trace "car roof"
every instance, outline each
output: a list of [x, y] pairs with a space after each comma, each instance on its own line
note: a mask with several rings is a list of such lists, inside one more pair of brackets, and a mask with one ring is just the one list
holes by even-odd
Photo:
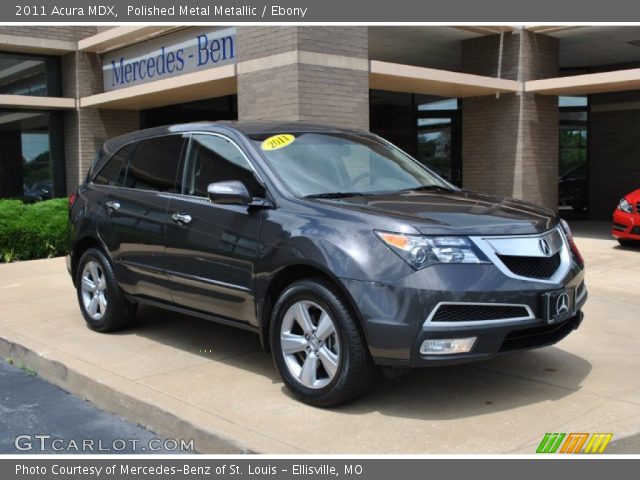
[[127, 143], [152, 137], [175, 133], [194, 131], [218, 131], [223, 130], [236, 131], [244, 135], [292, 133], [311, 132], [334, 133], [369, 133], [361, 130], [341, 128], [333, 126], [303, 122], [263, 121], [217, 121], [215, 122], [199, 122], [168, 125], [135, 131], [107, 140], [104, 145], [105, 152], [114, 152]]

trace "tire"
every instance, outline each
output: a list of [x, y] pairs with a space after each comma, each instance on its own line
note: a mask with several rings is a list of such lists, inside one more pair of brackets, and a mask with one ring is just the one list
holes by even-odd
[[307, 404], [322, 407], [332, 407], [349, 401], [364, 393], [377, 377], [377, 368], [374, 364], [363, 336], [356, 321], [341, 293], [331, 282], [319, 277], [294, 282], [281, 294], [274, 307], [270, 327], [270, 343], [274, 361], [285, 384], [295, 397]]
[[624, 247], [635, 247], [640, 245], [640, 242], [638, 242], [634, 240], [622, 239], [618, 239], [619, 244]]
[[129, 302], [125, 297], [117, 282], [115, 274], [111, 263], [101, 250], [90, 248], [83, 253], [78, 263], [76, 274], [76, 287], [78, 300], [82, 314], [89, 328], [99, 332], [108, 332], [122, 329], [130, 325], [135, 316], [136, 304]]

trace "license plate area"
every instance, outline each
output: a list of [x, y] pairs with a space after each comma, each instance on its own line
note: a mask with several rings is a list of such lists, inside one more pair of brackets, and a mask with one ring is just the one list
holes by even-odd
[[565, 321], [575, 315], [575, 288], [562, 289], [551, 291], [542, 295], [544, 320], [549, 324], [559, 323]]

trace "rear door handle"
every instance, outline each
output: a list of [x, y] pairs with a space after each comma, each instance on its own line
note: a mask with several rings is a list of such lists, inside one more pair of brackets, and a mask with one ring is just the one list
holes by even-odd
[[107, 201], [105, 205], [106, 205], [109, 210], [113, 210], [114, 211], [119, 209], [121, 205], [120, 204], [119, 202], [115, 201]]
[[187, 224], [191, 222], [192, 221], [192, 217], [187, 213], [175, 213], [171, 215], [171, 217], [175, 222], [182, 225], [183, 224]]

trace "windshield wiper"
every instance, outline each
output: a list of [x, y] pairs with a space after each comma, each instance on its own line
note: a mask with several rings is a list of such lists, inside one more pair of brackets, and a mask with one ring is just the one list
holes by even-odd
[[329, 192], [327, 193], [322, 193], [307, 195], [303, 198], [310, 198], [331, 199], [335, 199], [351, 197], [363, 196], [368, 194], [361, 192]]
[[421, 185], [423, 186], [419, 186], [400, 190], [400, 192], [419, 191], [440, 191], [451, 192], [456, 191], [450, 188], [438, 185]]

